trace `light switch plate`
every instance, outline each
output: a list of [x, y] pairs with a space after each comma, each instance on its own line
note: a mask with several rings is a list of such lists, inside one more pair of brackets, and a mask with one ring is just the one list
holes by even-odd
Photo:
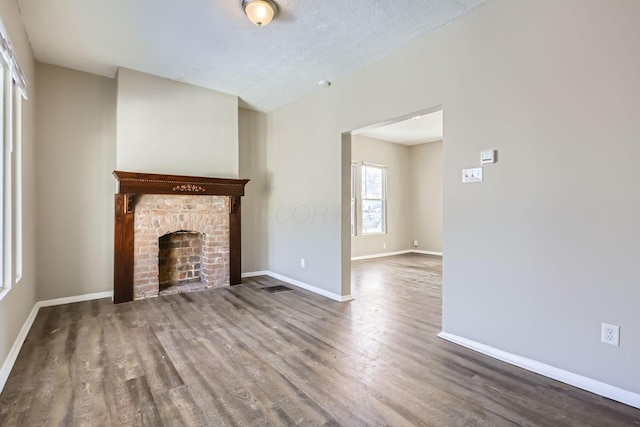
[[480, 168], [462, 169], [462, 183], [474, 183], [483, 181], [483, 167], [478, 167]]

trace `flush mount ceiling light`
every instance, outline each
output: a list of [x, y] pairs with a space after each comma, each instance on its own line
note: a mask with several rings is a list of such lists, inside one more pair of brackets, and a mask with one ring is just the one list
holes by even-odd
[[260, 27], [268, 25], [271, 21], [277, 12], [277, 5], [271, 0], [242, 0], [242, 6], [247, 16], [251, 22]]

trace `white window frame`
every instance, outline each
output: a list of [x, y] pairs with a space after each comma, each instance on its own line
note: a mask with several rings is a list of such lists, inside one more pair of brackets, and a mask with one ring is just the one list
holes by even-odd
[[[366, 168], [375, 168], [381, 170], [381, 198], [367, 198], [365, 194], [365, 186], [361, 184], [361, 191], [360, 191], [362, 203], [361, 204], [363, 209], [366, 201], [381, 201], [382, 211], [382, 231], [369, 232], [365, 231], [364, 224], [364, 219], [362, 219], [362, 235], [378, 235], [387, 234], [387, 166], [373, 163], [362, 162], [361, 179], [365, 179], [366, 173]], [[364, 210], [363, 215], [364, 217]]]
[[22, 278], [23, 274], [23, 204], [22, 147], [22, 97], [18, 92], [14, 97], [14, 118], [13, 122], [14, 126], [13, 139], [13, 155], [14, 159], [13, 168], [13, 187], [14, 197], [13, 202], [14, 228], [14, 241], [15, 281], [16, 285]]
[[358, 163], [356, 161], [352, 161], [351, 168], [351, 236], [357, 236], [357, 226], [358, 222], [357, 220], [358, 214], [357, 191], [358, 187], [357, 185], [358, 181], [357, 170]]
[[0, 186], [2, 190], [0, 210], [0, 301], [22, 277], [23, 267], [22, 240], [23, 236], [22, 205], [22, 143], [21, 138], [22, 98], [27, 99], [27, 83], [16, 56], [4, 25], [0, 22], [0, 83], [2, 87], [2, 92], [0, 98], [0, 123], [2, 124], [0, 150]]
[[0, 57], [0, 83], [1, 87], [0, 102], [0, 121], [2, 128], [0, 131], [1, 140], [0, 147], [0, 187], [2, 189], [0, 216], [0, 299], [11, 287], [11, 280], [7, 276], [5, 267], [11, 259], [10, 252], [7, 247], [11, 240], [6, 237], [10, 236], [11, 229], [7, 229], [6, 225], [7, 209], [10, 205], [7, 200], [6, 176], [7, 164], [7, 152], [8, 144], [6, 143], [9, 137], [8, 130], [8, 123], [6, 111], [7, 86], [6, 81], [8, 80], [9, 70], [4, 58]]

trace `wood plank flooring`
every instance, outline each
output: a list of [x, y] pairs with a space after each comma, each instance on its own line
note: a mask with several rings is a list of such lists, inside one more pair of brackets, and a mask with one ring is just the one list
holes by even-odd
[[441, 258], [422, 255], [404, 255], [353, 263], [352, 279], [355, 301], [341, 304], [300, 289], [272, 294], [259, 288], [283, 283], [267, 277], [245, 279], [242, 285], [114, 305], [107, 299], [40, 309], [0, 399], [0, 426], [286, 426], [290, 425], [327, 426], [414, 426], [640, 426], [640, 411], [512, 366], [439, 339], [441, 312]]

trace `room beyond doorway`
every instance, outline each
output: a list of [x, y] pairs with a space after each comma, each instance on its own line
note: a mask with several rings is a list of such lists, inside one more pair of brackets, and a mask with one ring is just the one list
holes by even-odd
[[369, 126], [351, 132], [351, 201], [350, 205], [351, 259], [361, 259], [413, 252], [442, 255], [442, 175], [443, 113], [441, 107], [428, 111], [423, 111], [392, 121]]

